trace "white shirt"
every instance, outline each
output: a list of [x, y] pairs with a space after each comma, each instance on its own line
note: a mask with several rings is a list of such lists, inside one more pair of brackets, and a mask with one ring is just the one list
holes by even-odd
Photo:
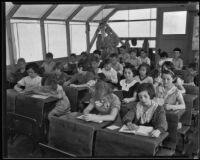
[[130, 83], [126, 83], [126, 79], [124, 79], [120, 81], [120, 84], [122, 88], [122, 90], [127, 91], [129, 91], [129, 88], [135, 85], [137, 82], [138, 81], [134, 80]]
[[102, 74], [103, 72], [104, 74], [109, 81], [110, 79], [113, 83], [117, 83], [118, 81], [117, 73], [112, 67], [111, 70], [108, 71], [103, 68], [102, 70]]
[[34, 77], [36, 78], [32, 78], [29, 76], [27, 76], [23, 78], [19, 81], [18, 82], [19, 85], [24, 86], [25, 86], [25, 89], [34, 88], [40, 87], [41, 86], [41, 82], [42, 78], [39, 76]]
[[148, 57], [142, 58], [141, 56], [137, 57], [139, 58], [141, 63], [147, 63], [149, 66], [151, 64], [150, 59]]
[[142, 83], [152, 83], [153, 85], [153, 81], [152, 77], [148, 76], [142, 80], [141, 80], [139, 76], [135, 76], [135, 78], [134, 78], [137, 82]]

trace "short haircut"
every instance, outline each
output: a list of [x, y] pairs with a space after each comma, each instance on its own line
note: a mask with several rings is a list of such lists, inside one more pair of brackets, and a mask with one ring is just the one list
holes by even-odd
[[159, 69], [155, 69], [151, 71], [150, 76], [153, 78], [155, 78], [159, 77], [160, 73]]
[[110, 64], [111, 64], [111, 60], [108, 58], [104, 60], [103, 64], [104, 66]]
[[70, 53], [70, 57], [76, 57], [76, 54], [72, 53], [71, 55]]
[[146, 75], [149, 75], [150, 69], [150, 65], [148, 65], [147, 63], [143, 63], [139, 65], [141, 66], [138, 67], [138, 73], [141, 67], [145, 67], [146, 69]]
[[50, 52], [49, 52], [46, 54], [46, 58], [53, 58], [53, 54]]
[[117, 58], [119, 56], [115, 53], [112, 53], [110, 56], [110, 58], [114, 58], [113, 57]]
[[26, 66], [26, 71], [30, 69], [30, 67], [33, 71], [34, 69], [34, 72], [38, 74], [39, 72], [39, 66], [34, 62], [30, 62], [32, 63], [28, 63]]
[[58, 62], [54, 65], [53, 70], [60, 69], [60, 71], [63, 67], [61, 63], [62, 62]]
[[20, 58], [17, 60], [17, 64], [20, 62], [26, 63], [25, 59], [24, 58]]
[[123, 45], [118, 48], [121, 48], [126, 49], [126, 47], [127, 46]]
[[81, 52], [81, 54], [82, 56], [86, 56], [87, 54], [87, 52]]
[[[140, 84], [137, 90], [137, 96], [140, 92], [147, 91], [148, 95], [149, 93], [150, 99], [153, 99], [154, 98], [156, 94], [155, 95], [155, 90], [153, 84], [149, 83], [144, 83]], [[138, 98], [139, 100], [139, 95]]]
[[101, 55], [101, 51], [99, 50], [95, 50], [94, 49], [93, 54], [96, 54]]
[[51, 86], [53, 90], [56, 90], [57, 88], [57, 84], [58, 84], [55, 74], [49, 74], [49, 75], [45, 77], [44, 84], [46, 86]]
[[168, 74], [172, 76], [173, 79], [177, 78], [176, 77], [175, 73], [173, 71], [169, 70], [166, 70], [162, 71], [162, 76], [164, 74]]
[[96, 56], [95, 55], [90, 58], [90, 62], [95, 62], [99, 63], [100, 61], [100, 59]]
[[164, 70], [164, 66], [165, 66], [170, 70], [173, 72], [175, 71], [175, 67], [173, 63], [174, 62], [169, 61], [165, 61], [162, 65], [161, 68], [162, 72]]
[[160, 57], [164, 58], [163, 57], [169, 58], [168, 57], [168, 53], [164, 51], [162, 53], [161, 51]]
[[130, 51], [130, 53], [133, 52], [137, 53], [137, 49], [133, 48], [131, 48]]
[[174, 48], [173, 51], [179, 51], [181, 54], [181, 49], [179, 48]]
[[136, 73], [137, 75], [137, 71], [135, 67], [135, 66], [129, 63], [126, 63], [124, 67], [124, 72], [126, 68], [127, 69], [130, 69], [135, 77]]

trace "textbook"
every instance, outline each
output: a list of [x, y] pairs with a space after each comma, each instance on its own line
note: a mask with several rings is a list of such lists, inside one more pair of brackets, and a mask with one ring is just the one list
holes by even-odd
[[[79, 119], [86, 121], [83, 117], [83, 115], [79, 116], [76, 118]], [[97, 121], [99, 122], [93, 121], [91, 122], [102, 123], [104, 121]]]
[[125, 125], [123, 125], [121, 129], [120, 128], [119, 132], [128, 133], [132, 133], [136, 135], [149, 136], [151, 136], [149, 134], [153, 131], [153, 127], [147, 126], [142, 126], [141, 124], [137, 130], [131, 130]]

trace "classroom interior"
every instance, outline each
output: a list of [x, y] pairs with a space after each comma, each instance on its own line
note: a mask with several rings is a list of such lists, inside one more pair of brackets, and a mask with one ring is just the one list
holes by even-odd
[[[3, 158], [114, 158], [141, 158], [188, 158], [199, 159], [199, 47], [199, 1], [169, 2], [159, 3], [155, 2], [136, 2], [96, 3], [39, 2], [23, 2], [2, 2], [5, 14], [4, 47], [6, 76], [5, 81], [5, 91], [3, 113]], [[184, 103], [184, 108], [164, 110], [167, 126], [164, 132], [159, 131], [159, 135], [150, 136], [138, 135], [134, 132], [128, 133], [121, 133], [122, 125], [129, 125], [125, 119], [135, 110], [135, 120], [139, 112], [138, 106], [143, 104], [139, 93], [146, 91], [150, 95], [148, 89], [143, 89], [144, 83], [151, 83], [154, 88], [155, 96], [160, 96], [157, 89], [160, 85], [165, 87], [164, 75], [169, 75], [174, 80], [172, 84], [178, 91], [178, 98], [171, 98], [177, 101], [175, 105]], [[93, 102], [97, 95], [101, 95], [96, 88], [103, 89], [95, 84], [102, 85], [107, 89], [111, 87], [112, 96], [106, 99], [111, 104], [117, 105], [106, 109], [101, 114], [97, 114], [98, 106], [93, 114], [90, 105], [97, 106], [97, 102]], [[49, 89], [47, 83], [56, 83], [57, 89], [49, 94], [43, 94], [39, 91], [26, 90], [26, 85], [35, 85], [37, 80], [44, 90]], [[130, 97], [124, 97], [129, 82], [125, 70], [132, 71], [135, 89]], [[112, 63], [116, 57], [116, 62], [122, 67], [122, 71], [118, 71], [114, 68], [112, 73], [108, 73], [105, 66]], [[168, 60], [175, 66], [174, 70], [164, 71], [163, 66]], [[148, 65], [146, 69], [148, 80], [141, 79], [140, 69]], [[57, 116], [61, 105], [65, 107], [70, 103], [70, 112], [65, 108], [64, 114]], [[93, 76], [89, 72], [94, 68], [92, 62], [98, 62], [97, 68], [101, 68], [100, 72], [92, 71]], [[139, 64], [131, 61], [133, 51]], [[155, 75], [159, 74], [161, 80], [156, 88], [157, 83]], [[146, 54], [148, 61], [141, 59], [142, 51]], [[34, 82], [29, 79], [34, 73], [37, 78]], [[151, 119], [157, 109], [149, 111]], [[111, 77], [116, 73], [117, 82]], [[57, 71], [64, 77], [56, 77]], [[178, 78], [182, 86], [176, 86]], [[20, 65], [24, 70], [25, 74], [21, 74]], [[174, 57], [178, 50], [179, 58]], [[181, 67], [175, 67], [180, 61]], [[59, 96], [51, 96], [55, 93], [59, 93]], [[163, 91], [166, 97], [170, 94]], [[79, 75], [86, 74], [84, 78]], [[124, 58], [126, 54], [128, 54], [128, 58]], [[162, 107], [167, 103], [162, 103]], [[126, 85], [122, 86], [124, 81]], [[148, 117], [143, 120], [147, 121]]]

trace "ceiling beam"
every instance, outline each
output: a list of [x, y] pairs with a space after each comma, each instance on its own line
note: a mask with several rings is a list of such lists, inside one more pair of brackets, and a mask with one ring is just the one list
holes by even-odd
[[43, 15], [41, 18], [42, 21], [46, 19], [53, 11], [58, 5], [56, 4], [57, 5], [52, 5]]
[[79, 13], [78, 12], [83, 8], [83, 6], [79, 6], [66, 20], [67, 22], [68, 20], [68, 22], [72, 20], [75, 15]]
[[115, 9], [109, 13], [102, 21], [106, 22], [106, 20], [107, 22], [109, 18], [116, 13], [118, 9]]
[[22, 5], [14, 5], [14, 6], [10, 11], [6, 17], [6, 19], [9, 19], [7, 20], [11, 19], [16, 12], [20, 7]]
[[97, 15], [98, 14], [104, 9], [105, 5], [102, 5], [93, 15], [89, 17], [87, 21], [90, 22], [92, 19], [93, 21], [93, 17], [94, 19]]

